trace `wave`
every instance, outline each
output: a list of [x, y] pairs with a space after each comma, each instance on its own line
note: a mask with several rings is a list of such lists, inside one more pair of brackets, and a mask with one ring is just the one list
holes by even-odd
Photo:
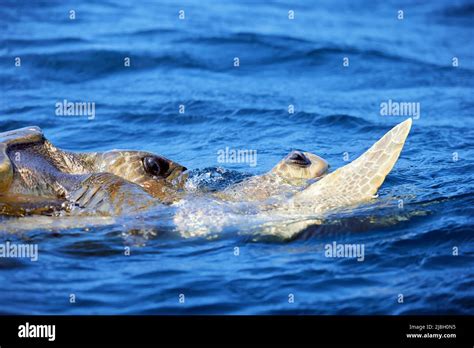
[[472, 3], [463, 3], [465, 4], [451, 6], [441, 10], [439, 12], [442, 16], [458, 18], [467, 18], [471, 20], [470, 23], [472, 27], [472, 18], [474, 15], [474, 4]]
[[266, 34], [247, 32], [237, 32], [229, 35], [213, 36], [201, 36], [190, 38], [175, 39], [173, 42], [177, 44], [182, 43], [188, 43], [192, 44], [196, 43], [213, 45], [217, 46], [222, 45], [236, 45], [241, 44], [272, 48], [279, 48], [277, 49], [292, 47], [289, 45], [313, 45], [313, 42], [305, 39], [290, 36]]
[[[243, 64], [238, 70], [232, 67], [232, 57], [222, 57], [224, 49], [217, 38], [212, 39], [213, 44], [210, 48], [205, 46], [194, 49], [184, 47], [180, 49], [171, 51], [140, 51], [105, 49], [72, 49], [76, 43], [83, 43], [80, 39], [65, 38], [48, 40], [49, 46], [58, 47], [71, 46], [71, 50], [54, 50], [48, 53], [33, 53], [31, 49], [21, 55], [25, 69], [36, 77], [65, 83], [82, 82], [119, 74], [126, 74], [130, 72], [172, 69], [190, 69], [201, 71], [232, 74], [233, 75], [252, 72], [260, 72], [264, 66], [267, 71], [273, 71], [267, 69], [275, 69], [273, 74], [278, 74], [279, 69], [290, 66], [294, 69], [306, 69], [311, 66], [311, 73], [325, 76], [341, 69], [338, 65], [328, 63], [339, 59], [344, 56], [358, 56], [366, 62], [382, 61], [391, 62], [401, 62], [428, 69], [439, 69], [441, 73], [449, 73], [445, 78], [453, 82], [452, 71], [447, 67], [420, 60], [375, 50], [367, 50], [351, 47], [326, 47], [301, 49], [301, 47], [275, 50], [275, 46], [265, 41], [270, 39], [257, 40], [257, 47], [249, 41], [249, 49], [253, 53], [247, 57], [242, 57]], [[32, 48], [43, 47], [43, 43], [35, 40], [25, 40], [24, 44]], [[24, 43], [13, 40], [5, 46], [22, 46]], [[456, 76], [460, 76], [463, 70], [470, 70], [464, 66], [456, 69]], [[124, 60], [128, 56], [130, 60], [131, 68], [124, 67]], [[357, 66], [357, 69], [366, 69], [367, 65]], [[237, 35], [236, 42], [242, 42], [242, 38]], [[18, 79], [22, 77], [15, 75], [11, 78]], [[438, 80], [443, 82], [442, 74]], [[432, 80], [431, 76], [423, 78]], [[412, 68], [406, 66], [408, 72]]]
[[[252, 71], [261, 70], [262, 66], [275, 67], [281, 65], [290, 66], [294, 69], [310, 67], [314, 70], [325, 75], [340, 67], [326, 63], [345, 56], [358, 56], [366, 62], [383, 61], [394, 63], [403, 63], [421, 66], [425, 69], [439, 69], [452, 73], [446, 66], [385, 51], [347, 46], [327, 46], [315, 47], [316, 43], [292, 37], [245, 33], [237, 33], [230, 36], [217, 37], [213, 36], [189, 40], [191, 46], [177, 47], [169, 50], [137, 51], [114, 49], [96, 49], [88, 48], [78, 49], [76, 44], [87, 44], [87, 40], [71, 37], [43, 39], [10, 39], [1, 41], [2, 45], [14, 51], [17, 46], [27, 50], [21, 55], [23, 61], [28, 62], [25, 68], [37, 70], [40, 77], [66, 82], [78, 82], [131, 71], [161, 69], [193, 69], [205, 71], [236, 74], [236, 70], [243, 71]], [[250, 56], [242, 57], [247, 63], [242, 63], [240, 70], [232, 68], [231, 57], [224, 58], [222, 53], [230, 50], [252, 52]], [[131, 69], [124, 68], [124, 57], [131, 57]], [[147, 35], [155, 35], [155, 30], [150, 29], [143, 33], [145, 41]], [[54, 48], [53, 52], [41, 52], [46, 47]], [[462, 69], [470, 69], [461, 65], [457, 70], [458, 75]], [[64, 50], [64, 46], [70, 46], [71, 50]], [[40, 46], [41, 50], [32, 51]], [[140, 35], [139, 31], [132, 35]], [[179, 42], [188, 42], [184, 39]]]
[[26, 47], [39, 47], [43, 49], [46, 47], [53, 47], [59, 45], [65, 45], [82, 44], [90, 42], [82, 38], [72, 37], [60, 37], [58, 38], [39, 39], [25, 38], [21, 38], [0, 40], [0, 46], [5, 47], [12, 49], [19, 47], [23, 48]]
[[[87, 49], [89, 50], [69, 51], [64, 51], [46, 54], [22, 54], [22, 60], [30, 62], [30, 66], [26, 66], [25, 68], [43, 78], [65, 83], [78, 82], [83, 82], [89, 80], [122, 73], [127, 73], [131, 70], [135, 71], [159, 68], [188, 68], [201, 69], [205, 70], [209, 68], [204, 62], [189, 55], [183, 52], [174, 53], [154, 54], [137, 53], [132, 51], [98, 50]], [[124, 65], [124, 58], [130, 57], [133, 69], [128, 70]]]
[[373, 126], [373, 123], [366, 119], [359, 117], [351, 115], [345, 114], [333, 114], [335, 115], [320, 116], [316, 116], [313, 123], [319, 125], [340, 127], [347, 128], [357, 127], [358, 128], [368, 126]]

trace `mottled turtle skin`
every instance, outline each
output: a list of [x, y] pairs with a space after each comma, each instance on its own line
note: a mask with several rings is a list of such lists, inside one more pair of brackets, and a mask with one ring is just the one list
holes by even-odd
[[262, 201], [272, 197], [280, 196], [283, 197], [288, 196], [303, 189], [310, 183], [322, 177], [328, 170], [328, 162], [322, 158], [312, 153], [298, 150], [294, 150], [274, 166], [272, 170], [262, 175], [251, 177], [227, 188], [216, 195], [223, 200], [232, 201]]
[[186, 176], [183, 174], [185, 167], [164, 157], [143, 151], [114, 150], [105, 152], [75, 153], [58, 149], [46, 139], [39, 127], [27, 127], [16, 130], [0, 133], [0, 214], [14, 215], [37, 214], [46, 214], [59, 211], [64, 211], [108, 215], [114, 215], [141, 210], [154, 204], [174, 202], [178, 199]]

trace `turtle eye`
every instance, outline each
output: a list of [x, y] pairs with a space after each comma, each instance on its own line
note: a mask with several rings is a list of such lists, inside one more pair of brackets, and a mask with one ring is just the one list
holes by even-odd
[[153, 176], [162, 176], [167, 172], [169, 168], [169, 164], [164, 160], [160, 158], [151, 156], [143, 158], [143, 164], [145, 171], [149, 174]]

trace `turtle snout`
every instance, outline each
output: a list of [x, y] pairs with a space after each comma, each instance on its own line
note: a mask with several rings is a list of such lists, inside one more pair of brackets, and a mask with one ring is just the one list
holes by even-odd
[[180, 176], [185, 172], [187, 171], [187, 167], [183, 166], [179, 164], [173, 163], [173, 164], [168, 172], [168, 174], [166, 177], [167, 180], [173, 180]]
[[183, 172], [187, 171], [187, 167], [180, 165], [175, 165], [174, 169], [173, 167], [172, 173], [179, 174], [183, 173]]

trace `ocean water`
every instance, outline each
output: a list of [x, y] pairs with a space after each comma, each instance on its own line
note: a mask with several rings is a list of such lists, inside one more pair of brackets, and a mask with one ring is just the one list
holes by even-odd
[[[333, 170], [356, 158], [393, 126], [409, 116], [381, 116], [381, 104], [390, 101], [419, 103], [420, 110], [401, 156], [379, 192], [379, 198], [362, 207], [339, 212], [287, 239], [263, 238], [238, 224], [213, 236], [184, 238], [173, 231], [171, 208], [167, 207], [139, 217], [130, 216], [110, 223], [61, 219], [0, 218], [0, 242], [38, 244], [39, 260], [0, 258], [0, 314], [474, 314], [474, 3], [470, 1], [287, 1], [98, 1], [84, 2], [0, 0], [0, 132], [36, 124], [56, 146], [73, 151], [98, 151], [116, 148], [140, 149], [162, 154], [189, 167], [192, 183], [211, 190], [221, 188], [249, 175], [265, 173], [292, 149], [305, 149], [326, 158]], [[64, 100], [95, 103], [95, 116], [56, 116], [56, 103]], [[334, 243], [364, 245], [364, 260], [325, 257], [325, 245]], [[256, 167], [246, 163], [218, 163], [217, 151], [227, 148], [257, 150]], [[130, 248], [130, 256], [123, 255], [126, 247]], [[131, 66], [123, 66], [128, 56]]]

